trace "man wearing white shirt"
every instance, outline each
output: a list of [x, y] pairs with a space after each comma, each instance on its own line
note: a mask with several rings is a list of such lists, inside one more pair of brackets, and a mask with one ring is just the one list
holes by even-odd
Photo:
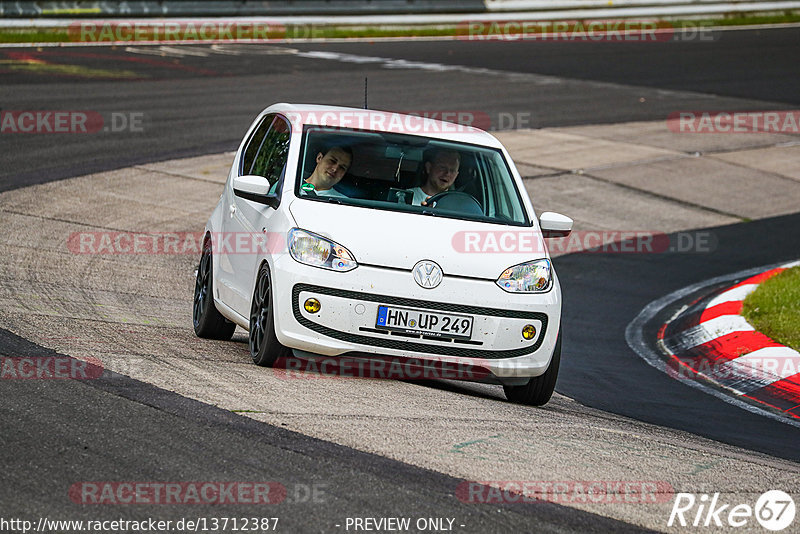
[[426, 181], [420, 186], [411, 189], [414, 194], [412, 202], [413, 205], [421, 205], [426, 199], [430, 197], [448, 190], [453, 184], [457, 178], [460, 164], [460, 156], [457, 150], [440, 149], [434, 155], [432, 159], [424, 163], [426, 177]]
[[313, 186], [313, 191], [317, 196], [340, 197], [347, 197], [333, 188], [344, 176], [351, 165], [353, 157], [351, 148], [346, 146], [335, 146], [328, 149], [325, 153], [319, 152], [316, 157], [316, 166], [313, 172], [305, 181], [301, 190], [308, 190], [307, 184]]

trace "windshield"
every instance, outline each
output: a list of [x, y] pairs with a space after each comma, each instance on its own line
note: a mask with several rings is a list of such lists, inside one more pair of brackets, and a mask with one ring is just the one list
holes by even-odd
[[492, 148], [395, 133], [371, 132], [324, 126], [305, 126], [295, 193], [301, 198], [316, 201], [331, 202], [379, 209], [524, 226], [530, 225], [515, 183], [501, 151]]

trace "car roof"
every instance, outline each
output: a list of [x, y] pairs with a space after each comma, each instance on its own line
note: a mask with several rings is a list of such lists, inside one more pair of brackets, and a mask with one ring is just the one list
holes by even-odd
[[502, 144], [493, 135], [474, 127], [425, 117], [423, 111], [417, 115], [359, 108], [313, 104], [287, 103], [277, 103], [266, 108], [262, 113], [281, 113], [287, 116], [295, 127], [309, 124], [330, 126], [349, 127], [372, 131], [409, 134], [450, 141], [461, 142], [498, 148], [502, 148]]

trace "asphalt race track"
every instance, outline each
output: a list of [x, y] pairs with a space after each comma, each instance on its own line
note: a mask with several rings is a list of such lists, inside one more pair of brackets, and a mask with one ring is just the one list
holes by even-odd
[[[113, 131], [89, 135], [59, 136], [57, 144], [48, 136], [6, 136], [3, 140], [5, 154], [17, 154], [0, 168], [0, 190], [146, 162], [236, 149], [244, 125], [269, 103], [287, 100], [362, 107], [365, 76], [369, 79], [369, 107], [403, 111], [468, 110], [488, 114], [494, 127], [539, 127], [662, 119], [678, 110], [708, 110], [789, 109], [798, 105], [800, 90], [794, 59], [800, 42], [800, 30], [794, 28], [765, 31], [716, 33], [713, 41], [651, 43], [468, 42], [448, 40], [442, 41], [251, 46], [234, 45], [171, 47], [107, 47], [15, 49], [0, 50], [0, 109], [82, 110], [102, 113], [112, 129], [110, 113], [141, 113], [143, 132]], [[334, 60], [306, 56], [301, 59], [291, 51], [336, 53], [353, 56]], [[513, 119], [500, 124], [499, 113], [510, 114]]]
[[[675, 468], [689, 449], [692, 471], [725, 470], [728, 496], [755, 495], [799, 479], [800, 429], [742, 409], [686, 386], [647, 365], [625, 342], [625, 328], [648, 303], [682, 287], [726, 274], [800, 257], [800, 213], [706, 228], [716, 239], [712, 254], [570, 254], [554, 259], [564, 294], [564, 356], [555, 399], [542, 410], [507, 405], [496, 388], [451, 382], [370, 384], [364, 387], [394, 403], [405, 419], [386, 422], [367, 411], [373, 404], [347, 388], [333, 394], [355, 414], [361, 406], [382, 434], [365, 445], [297, 429], [291, 414], [244, 415], [178, 388], [159, 382], [118, 375], [85, 381], [0, 380], [1, 499], [5, 516], [79, 519], [217, 517], [251, 515], [252, 507], [237, 505], [98, 507], [78, 505], [65, 496], [77, 481], [159, 480], [164, 481], [280, 481], [286, 488], [286, 500], [259, 516], [279, 516], [285, 532], [345, 532], [346, 517], [455, 518], [454, 532], [590, 532], [666, 530], [666, 514], [641, 519], [635, 507], [607, 514], [601, 506], [578, 508], [555, 503], [474, 505], [455, 498], [454, 491], [464, 480], [491, 480], [516, 460], [501, 458], [471, 479], [462, 466], [449, 469], [451, 457], [412, 460], [407, 451], [449, 431], [448, 424], [475, 425], [491, 439], [495, 426], [514, 426], [536, 437], [525, 451], [527, 466], [539, 460], [567, 480], [581, 480], [579, 466], [607, 463], [619, 481], [654, 475], [659, 457]], [[535, 128], [663, 120], [677, 110], [787, 110], [800, 105], [800, 82], [796, 62], [800, 48], [800, 28], [717, 32], [711, 41], [617, 44], [431, 41], [151, 47], [0, 48], [0, 110], [78, 110], [100, 113], [108, 130], [90, 134], [0, 134], [0, 192], [12, 192], [36, 184], [49, 184], [58, 196], [59, 180], [179, 158], [235, 150], [245, 128], [262, 108], [276, 100], [361, 106], [367, 76], [371, 108], [399, 110], [469, 110], [489, 118], [492, 128]], [[35, 249], [47, 239], [15, 246], [29, 254], [0, 263], [7, 279], [58, 294], [61, 269], [65, 286], [82, 276], [77, 266], [51, 265]], [[212, 391], [217, 365], [241, 364], [242, 343], [197, 346], [185, 341], [185, 333], [164, 329], [161, 344], [198, 356], [206, 384]], [[11, 322], [0, 325], [0, 356], [50, 355], [54, 352], [14, 333]], [[23, 236], [28, 224], [76, 225], [82, 218], [38, 220], [6, 204], [0, 211], [9, 228]], [[152, 303], [190, 307], [191, 258], [181, 258], [180, 290]], [[117, 342], [146, 352], [147, 336], [109, 320]], [[614, 472], [615, 458], [629, 455], [648, 467], [641, 473]], [[4, 302], [23, 302], [24, 290], [5, 288]], [[421, 406], [425, 414], [405, 413], [403, 391], [414, 409]], [[684, 491], [720, 491], [699, 481]], [[645, 337], [654, 338], [658, 320], [646, 326]], [[464, 458], [480, 467], [488, 458], [478, 455]], [[123, 278], [134, 267], [114, 264]], [[129, 122], [115, 130], [112, 114]], [[550, 447], [561, 455], [548, 465]], [[248, 364], [240, 374], [261, 371]], [[310, 497], [316, 487], [325, 498]]]

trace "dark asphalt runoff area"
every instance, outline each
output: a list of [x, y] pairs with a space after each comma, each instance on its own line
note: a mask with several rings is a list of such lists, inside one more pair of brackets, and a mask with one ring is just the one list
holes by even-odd
[[[18, 49], [0, 49], [0, 109], [9, 110], [82, 110], [100, 113], [110, 126], [111, 115], [142, 118], [141, 129], [87, 134], [0, 134], [0, 191], [159, 160], [235, 149], [253, 116], [272, 102], [287, 101], [362, 106], [364, 77], [369, 78], [371, 108], [400, 110], [475, 109], [495, 119], [501, 113], [530, 118], [526, 128], [664, 119], [677, 110], [794, 109], [800, 102], [800, 28], [768, 30], [722, 32], [710, 41], [650, 43], [579, 43], [426, 41], [412, 42], [304, 43], [229, 47], [202, 54], [208, 46], [172, 47], [162, 55], [119, 47]], [[275, 480], [290, 488], [286, 501], [267, 510], [268, 517], [281, 517], [287, 532], [333, 530], [332, 519], [358, 515], [391, 516], [403, 512], [425, 517], [450, 516], [475, 531], [560, 531], [603, 532], [631, 530], [631, 526], [553, 504], [477, 507], [458, 502], [452, 495], [457, 479], [249, 420], [130, 379], [117, 377], [92, 381], [0, 381], [0, 444], [3, 450], [0, 501], [17, 515], [97, 518], [111, 511], [73, 505], [67, 491], [75, 480]], [[713, 229], [719, 246], [712, 254], [601, 255], [577, 254], [555, 259], [564, 292], [564, 355], [557, 390], [583, 404], [789, 459], [800, 460], [800, 430], [742, 410], [681, 384], [645, 364], [625, 343], [625, 327], [649, 302], [684, 286], [727, 273], [796, 258], [800, 245], [800, 216], [795, 215]], [[198, 505], [187, 510], [139, 507], [113, 510], [112, 514], [140, 518], [151, 512], [162, 518], [251, 514], [253, 510]], [[43, 349], [0, 329], [0, 355], [42, 354]], [[322, 484], [327, 498], [316, 503], [292, 498], [292, 489]], [[430, 64], [458, 66], [456, 70], [430, 68]], [[359, 63], [358, 57], [382, 58]], [[322, 51], [327, 58], [307, 54]]]

